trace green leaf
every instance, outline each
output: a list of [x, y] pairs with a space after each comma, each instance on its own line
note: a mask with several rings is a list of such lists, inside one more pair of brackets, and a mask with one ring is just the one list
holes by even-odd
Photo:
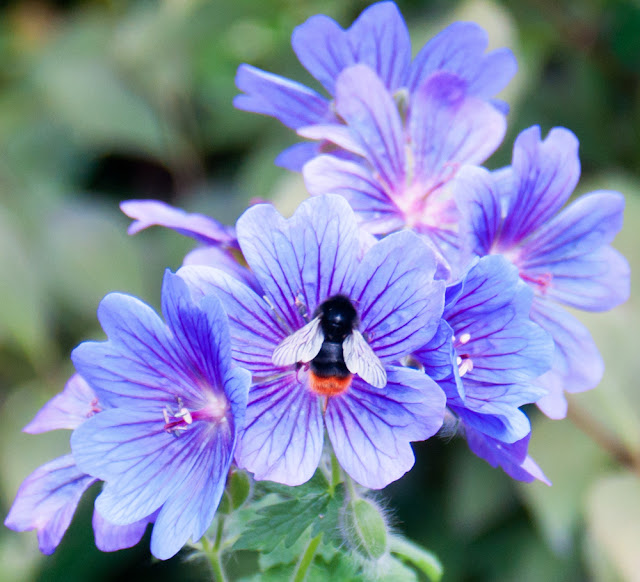
[[271, 553], [282, 540], [286, 549], [292, 547], [310, 527], [312, 537], [322, 533], [327, 533], [329, 539], [334, 539], [334, 533], [337, 529], [339, 512], [344, 500], [344, 487], [337, 487], [333, 495], [328, 491], [328, 482], [319, 470], [311, 481], [299, 487], [282, 489], [282, 486], [269, 486], [268, 489], [275, 489], [282, 494], [293, 497], [258, 510], [259, 517], [250, 522], [234, 545], [233, 550], [245, 549]]
[[286, 548], [292, 546], [312, 523], [317, 520], [319, 515], [323, 515], [331, 499], [328, 494], [313, 496], [308, 496], [302, 499], [288, 500], [271, 506], [259, 512], [262, 517], [250, 523], [249, 528], [234, 545], [234, 549], [250, 549], [271, 552], [282, 539]]
[[288, 486], [273, 482], [265, 481], [259, 482], [257, 485], [258, 492], [275, 493], [286, 499], [295, 499], [311, 495], [328, 492], [329, 488], [329, 483], [325, 475], [321, 470], [317, 470], [313, 477], [304, 484], [294, 487]]

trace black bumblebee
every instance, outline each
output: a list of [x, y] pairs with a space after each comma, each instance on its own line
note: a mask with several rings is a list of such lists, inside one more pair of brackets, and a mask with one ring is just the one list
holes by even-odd
[[370, 385], [381, 388], [387, 384], [386, 372], [381, 362], [358, 329], [359, 319], [356, 309], [349, 298], [343, 295], [335, 295], [322, 302], [314, 312], [314, 318], [303, 327], [283, 340], [274, 351], [272, 358], [275, 365], [286, 366], [297, 364], [309, 364], [309, 387], [314, 392], [325, 397], [341, 395], [350, 387], [354, 373]]

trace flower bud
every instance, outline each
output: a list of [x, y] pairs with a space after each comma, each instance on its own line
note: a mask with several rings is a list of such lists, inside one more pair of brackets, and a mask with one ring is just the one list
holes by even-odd
[[249, 496], [251, 492], [251, 482], [247, 474], [243, 471], [233, 471], [229, 476], [226, 488], [219, 505], [218, 512], [224, 514], [228, 514], [242, 506]]
[[387, 527], [384, 519], [378, 507], [369, 500], [358, 498], [348, 503], [344, 516], [344, 535], [347, 542], [354, 550], [366, 559], [377, 560], [384, 555], [387, 549]]

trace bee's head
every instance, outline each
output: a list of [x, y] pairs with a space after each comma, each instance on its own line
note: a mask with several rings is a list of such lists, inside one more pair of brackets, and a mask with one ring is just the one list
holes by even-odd
[[328, 299], [319, 305], [314, 315], [320, 316], [322, 328], [326, 341], [339, 342], [352, 332], [358, 323], [358, 316], [355, 308], [347, 296], [337, 295]]

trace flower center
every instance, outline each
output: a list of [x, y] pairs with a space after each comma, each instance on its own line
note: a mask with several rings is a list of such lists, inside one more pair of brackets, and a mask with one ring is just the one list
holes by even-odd
[[211, 394], [203, 407], [196, 410], [189, 410], [183, 403], [180, 397], [177, 398], [177, 410], [167, 405], [162, 411], [164, 422], [164, 430], [169, 433], [178, 436], [195, 422], [200, 421], [206, 421], [213, 424], [227, 422], [227, 413], [229, 409], [229, 404], [224, 396]]

